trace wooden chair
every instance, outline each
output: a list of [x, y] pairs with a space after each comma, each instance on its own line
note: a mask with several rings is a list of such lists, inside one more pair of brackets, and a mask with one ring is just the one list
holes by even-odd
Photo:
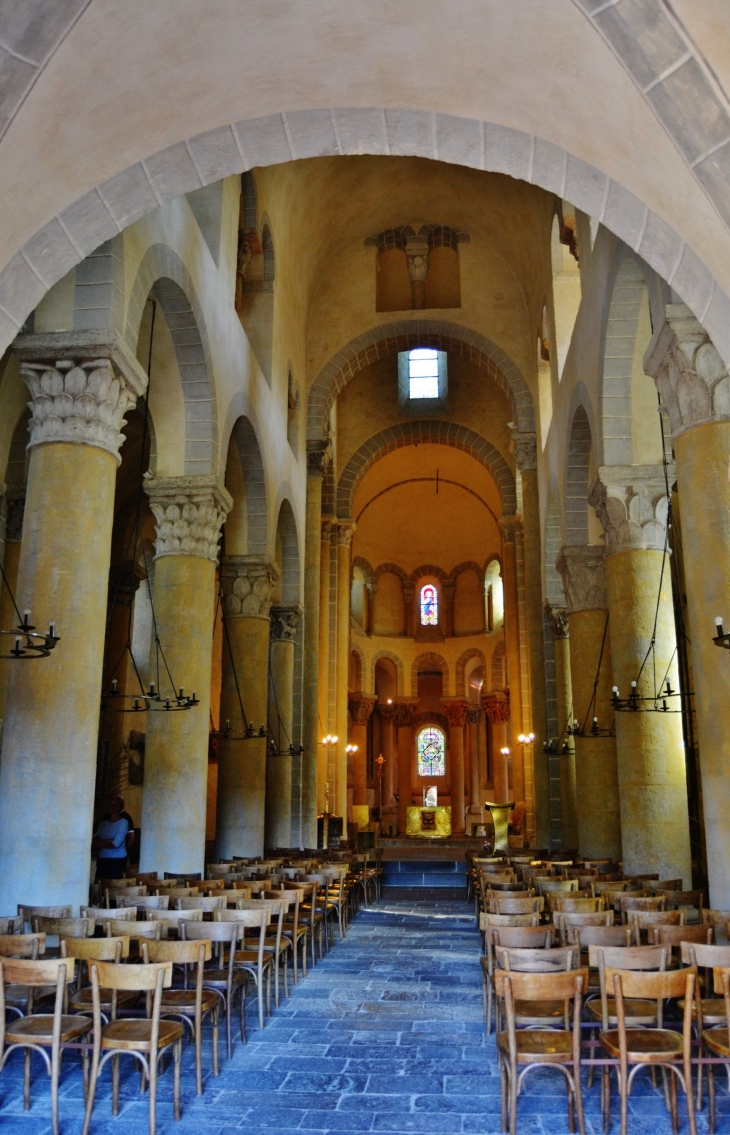
[[283, 936], [289, 940], [292, 946], [293, 976], [295, 985], [298, 984], [298, 951], [301, 944], [301, 961], [303, 978], [307, 976], [306, 946], [308, 931], [308, 926], [300, 921], [300, 905], [304, 896], [304, 889], [294, 888], [291, 884], [285, 885], [283, 883], [279, 893], [285, 893], [290, 900], [290, 911], [293, 902], [293, 913], [285, 915], [282, 930]]
[[527, 897], [517, 897], [503, 898], [496, 895], [490, 900], [489, 909], [491, 913], [507, 915], [541, 913], [544, 906], [544, 900], [541, 896]]
[[257, 987], [259, 1029], [264, 1028], [264, 983], [266, 987], [266, 1000], [267, 1016], [270, 1012], [270, 983], [274, 962], [274, 954], [265, 948], [266, 931], [271, 919], [270, 907], [264, 905], [261, 909], [214, 910], [214, 921], [225, 922], [238, 922], [244, 928], [255, 928], [259, 928], [258, 945], [256, 949], [246, 949], [244, 937], [241, 949], [236, 951], [234, 957], [235, 966], [244, 970], [253, 977]]
[[686, 922], [686, 915], [683, 910], [671, 911], [662, 910], [656, 911], [637, 911], [633, 910], [627, 912], [627, 921], [633, 932], [635, 945], [641, 945], [643, 931], [646, 935], [647, 939], [651, 938], [653, 928], [660, 926], [684, 926]]
[[[191, 1028], [195, 1046], [196, 1076], [196, 1091], [199, 1096], [203, 1094], [202, 1068], [202, 1028], [205, 1017], [211, 1019], [212, 1031], [213, 1075], [219, 1077], [218, 1046], [219, 1012], [220, 999], [215, 991], [204, 988], [204, 964], [212, 958], [212, 947], [210, 938], [197, 941], [153, 941], [145, 940], [141, 943], [143, 964], [171, 962], [173, 966], [184, 966], [184, 984], [182, 988], [176, 987], [163, 990], [160, 1011], [161, 1018], [176, 1018]], [[188, 966], [195, 967], [195, 988], [188, 989]]]
[[14, 916], [0, 916], [0, 936], [5, 936], [22, 933], [23, 927], [22, 918], [18, 915]]
[[321, 960], [323, 956], [323, 927], [324, 917], [318, 903], [319, 883], [303, 881], [296, 886], [305, 893], [300, 905], [299, 921], [307, 929], [310, 941], [312, 966], [316, 965], [315, 956], [315, 939], [319, 938], [319, 955]]
[[33, 917], [66, 918], [72, 918], [72, 908], [70, 905], [54, 906], [31, 906], [18, 904], [18, 915], [21, 919], [24, 926], [27, 925], [30, 929]]
[[[501, 948], [495, 952], [495, 980], [499, 969], [513, 970], [518, 972], [545, 973], [563, 972], [578, 968], [580, 957], [579, 949], [572, 947], [551, 947], [549, 948], [523, 948], [519, 949]], [[523, 1007], [518, 999], [515, 1004], [515, 1017], [518, 1027], [548, 1028], [562, 1024], [567, 1027], [568, 1018], [565, 1014], [565, 1005], [563, 1001], [553, 999]], [[496, 1012], [498, 1027], [500, 1018], [500, 1001], [497, 995]]]
[[110, 898], [129, 897], [133, 897], [138, 898], [147, 894], [147, 886], [145, 885], [114, 887], [108, 883], [102, 887], [102, 892], [105, 897], [106, 906], [112, 906]]
[[162, 934], [163, 939], [168, 937], [170, 932], [176, 933], [180, 921], [203, 921], [203, 911], [199, 909], [186, 910], [170, 909], [146, 910], [147, 920], [151, 923], [162, 923], [166, 929]]
[[687, 918], [687, 921], [699, 922], [699, 911], [704, 907], [704, 892], [701, 890], [691, 890], [687, 891], [673, 890], [668, 890], [663, 892], [667, 909], [684, 909], [688, 911], [697, 910], [697, 918]]
[[[528, 1072], [533, 1068], [556, 1067], [564, 1074], [568, 1091], [568, 1121], [570, 1130], [574, 1132], [574, 1111], [577, 1115], [580, 1135], [586, 1135], [581, 1090], [581, 1006], [587, 980], [587, 970], [556, 973], [524, 973], [502, 970], [495, 974], [496, 991], [505, 1008], [506, 1028], [497, 1035], [497, 1045], [502, 1091], [502, 1131], [506, 1131], [508, 1118], [510, 1135], [516, 1135], [518, 1095]], [[573, 1003], [572, 1027], [548, 1030], [537, 1028], [518, 1029], [518, 1005], [530, 1013], [531, 1004], [562, 1003], [564, 1017], [569, 1018], [571, 999]]]
[[248, 899], [239, 901], [237, 909], [260, 909], [265, 906], [269, 909], [271, 918], [276, 918], [276, 929], [273, 937], [267, 936], [264, 941], [264, 949], [273, 953], [273, 959], [275, 986], [275, 1006], [279, 1008], [279, 964], [283, 962], [284, 994], [288, 998], [288, 958], [291, 947], [290, 940], [283, 935], [283, 928], [284, 916], [288, 912], [290, 901], [286, 892], [274, 891], [276, 892], [262, 892], [258, 899]]
[[169, 909], [170, 899], [170, 895], [148, 895], [143, 897], [141, 901], [137, 906], [139, 911], [144, 915], [144, 912], [148, 910], [165, 910]]
[[563, 944], [567, 944], [568, 928], [576, 926], [581, 927], [589, 926], [600, 927], [609, 927], [613, 925], [614, 919], [613, 912], [609, 911], [587, 912], [579, 912], [575, 913], [559, 911], [553, 911], [553, 921], [559, 933]]
[[613, 907], [615, 899], [610, 896], [630, 890], [630, 883], [627, 881], [614, 881], [592, 880], [590, 884], [590, 889], [594, 895], [604, 895], [605, 899], [606, 905]]
[[204, 897], [198, 896], [193, 897], [181, 897], [176, 900], [176, 911], [197, 911], [209, 913], [218, 909], [224, 909], [227, 904], [225, 897], [219, 896]]
[[[730, 1018], [730, 968], [726, 965], [713, 967], [713, 992], [722, 994], [722, 1021], [719, 1021], [719, 1014], [714, 1012], [709, 1019], [705, 1018], [703, 1007], [705, 1000], [695, 999], [700, 1038], [701, 1056], [707, 1054], [713, 1062], [708, 1064], [709, 1106], [709, 1129], [710, 1135], [715, 1132], [716, 1104], [715, 1096], [714, 1063], [722, 1064], [725, 1068], [730, 1082], [730, 1045], [728, 1025]], [[729, 953], [729, 947], [694, 947], [694, 952], [699, 959], [702, 953], [710, 950], [714, 953], [720, 950]], [[702, 1107], [701, 1080], [702, 1064], [698, 1069], [698, 1107]], [[705, 1028], [705, 1024], [710, 1024], [711, 1028]], [[718, 1022], [713, 1025], [713, 1018]]]
[[536, 888], [539, 894], [544, 895], [552, 894], [559, 895], [569, 894], [578, 890], [578, 884], [577, 880], [556, 878], [542, 879], [538, 878], [534, 880]]
[[484, 953], [487, 953], [486, 935], [489, 926], [523, 927], [538, 926], [540, 921], [539, 914], [535, 913], [531, 914], [513, 915], [499, 915], [486, 912], [481, 912], [479, 916], [479, 930], [485, 935], [484, 942]]
[[[698, 971], [693, 967], [676, 971], [643, 972], [605, 967], [605, 983], [613, 992], [617, 1015], [617, 1028], [603, 1029], [599, 1036], [600, 1043], [607, 1054], [618, 1062], [619, 1076], [618, 1082], [621, 1112], [621, 1135], [627, 1135], [628, 1100], [635, 1075], [642, 1067], [662, 1068], [669, 1072], [669, 1105], [673, 1133], [678, 1133], [676, 1082], [680, 1083], [686, 1095], [690, 1135], [696, 1135], [696, 1129], [691, 1072], [692, 1008]], [[663, 1002], [670, 998], [684, 998], [683, 1034], [663, 1027]], [[657, 1028], [631, 1026], [630, 1022], [632, 1010], [629, 1005], [643, 1002], [656, 1003]], [[605, 1120], [609, 1120], [610, 1094], [605, 1092]]]
[[664, 896], [652, 896], [634, 893], [623, 893], [616, 896], [615, 906], [620, 911], [621, 921], [625, 924], [629, 922], [629, 912], [665, 911], [665, 901]]
[[102, 922], [104, 934], [108, 937], [120, 937], [127, 936], [133, 941], [138, 941], [143, 938], [159, 939], [167, 937], [167, 922], [160, 920], [149, 920], [141, 921], [110, 919]]
[[551, 948], [553, 943], [553, 928], [549, 926], [525, 926], [519, 927], [489, 926], [485, 935], [486, 952], [480, 959], [482, 971], [483, 1003], [484, 1019], [487, 1025], [487, 1035], [491, 1034], [493, 994], [493, 979], [495, 967], [495, 951], [501, 948]]
[[578, 913], [596, 913], [604, 910], [603, 896], [594, 896], [596, 897], [584, 896], [578, 897], [571, 895], [566, 896], [558, 894], [552, 898], [552, 906], [553, 912]]
[[96, 927], [95, 917], [85, 916], [80, 918], [65, 918], [33, 917], [32, 922], [32, 929], [34, 933], [44, 933], [49, 936], [93, 937]]
[[[142, 1067], [142, 1085], [149, 1079], [149, 1135], [155, 1135], [158, 1069], [160, 1058], [172, 1047], [174, 1062], [174, 1116], [177, 1121], [180, 1116], [180, 1065], [183, 1025], [176, 1021], [160, 1020], [163, 989], [170, 987], [172, 979], [172, 962], [135, 965], [124, 965], [95, 961], [91, 965], [94, 1039], [91, 1074], [82, 1135], [88, 1135], [99, 1074], [107, 1060], [112, 1060], [112, 1115], [118, 1115], [119, 1077], [119, 1057], [129, 1054]], [[117, 1019], [117, 996], [120, 991], [146, 994], [147, 1014], [145, 1018]], [[103, 1027], [101, 1018], [102, 990], [111, 991], [111, 1020]]]
[[[68, 1006], [72, 1012], [86, 1014], [93, 1012], [93, 1000], [90, 979], [84, 984], [84, 962], [87, 966], [93, 961], [102, 961], [120, 963], [128, 959], [130, 951], [130, 940], [127, 936], [100, 938], [61, 936], [62, 955], [72, 958], [79, 963], [77, 973], [76, 992], [70, 995]], [[117, 1008], [131, 1008], [137, 1000], [138, 995], [135, 991], [117, 993]], [[102, 999], [101, 1009], [105, 1024], [111, 1011], [111, 998]]]
[[[0, 958], [16, 958], [36, 960], [46, 953], [46, 934], [15, 934], [0, 936]], [[5, 1009], [19, 1017], [32, 1014], [36, 998], [42, 1000], [55, 994], [55, 986], [50, 986], [42, 990], [22, 985], [7, 985], [4, 991]]]
[[[216, 955], [215, 964], [204, 971], [203, 988], [215, 994], [226, 1016], [227, 1056], [230, 1061], [232, 1053], [232, 1015], [236, 997], [239, 1002], [239, 1018], [242, 1043], [246, 1043], [245, 1020], [245, 996], [248, 980], [246, 972], [234, 967], [236, 947], [244, 932], [244, 927], [239, 923], [210, 923], [188, 922], [182, 921], [179, 926], [182, 941], [210, 941]], [[226, 963], [226, 946], [228, 946], [228, 960]]]
[[715, 927], [720, 927], [725, 931], [730, 919], [730, 910], [722, 910], [703, 907], [700, 911], [700, 924], [709, 924]]
[[[58, 1135], [58, 1089], [62, 1052], [71, 1045], [77, 1046], [91, 1029], [92, 1023], [88, 1018], [64, 1014], [66, 988], [74, 979], [74, 959], [64, 958], [46, 961], [4, 958], [0, 962], [0, 1072], [13, 1051], [23, 1048], [25, 1057], [24, 1076], [24, 1111], [30, 1109], [30, 1068], [31, 1052], [42, 1054], [51, 1082], [52, 1135]], [[55, 987], [54, 1012], [46, 1014], [29, 1013], [5, 1024], [5, 983], [31, 990]], [[88, 1081], [88, 1053], [85, 1048], [82, 1052], [84, 1088]]]
[[216, 898], [223, 899], [223, 908], [235, 909], [237, 902], [242, 898], [251, 898], [251, 893], [250, 888], [244, 887], [230, 887], [216, 892]]
[[136, 921], [137, 912], [135, 906], [128, 908], [112, 908], [88, 906], [81, 906], [80, 911], [81, 917], [88, 918], [93, 918], [97, 923], [102, 925], [108, 920], [119, 921], [125, 920], [130, 921]]

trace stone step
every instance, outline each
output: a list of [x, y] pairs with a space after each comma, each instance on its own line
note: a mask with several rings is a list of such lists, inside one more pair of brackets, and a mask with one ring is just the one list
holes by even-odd
[[464, 861], [452, 861], [414, 860], [413, 859], [384, 862], [382, 881], [383, 887], [451, 887], [466, 886], [466, 865]]

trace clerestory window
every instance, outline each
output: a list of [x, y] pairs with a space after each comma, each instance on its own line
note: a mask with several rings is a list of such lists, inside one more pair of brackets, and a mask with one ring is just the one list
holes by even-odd
[[408, 358], [409, 394], [409, 399], [435, 399], [439, 397], [439, 353], [435, 350], [423, 348], [410, 350]]

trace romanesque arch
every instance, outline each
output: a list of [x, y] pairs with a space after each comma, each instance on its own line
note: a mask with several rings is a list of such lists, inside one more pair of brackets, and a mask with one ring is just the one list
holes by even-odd
[[405, 692], [405, 672], [402, 659], [394, 653], [385, 649], [376, 653], [373, 657], [371, 662], [370, 683], [370, 690], [375, 693], [375, 680], [377, 663], [381, 660], [386, 659], [393, 663], [396, 671], [397, 679], [397, 696], [404, 696]]
[[466, 668], [469, 662], [476, 658], [479, 659], [480, 663], [483, 668], [483, 673], [486, 678], [486, 658], [482, 650], [478, 648], [469, 648], [463, 652], [457, 660], [455, 672], [455, 680], [456, 696], [468, 696], [468, 692], [466, 688]]
[[427, 651], [417, 656], [413, 661], [411, 667], [411, 696], [415, 698], [418, 694], [418, 679], [419, 671], [428, 667], [440, 669], [443, 678], [443, 696], [448, 696], [450, 689], [448, 663], [442, 656], [432, 651]]
[[572, 419], [568, 447], [565, 492], [565, 526], [566, 544], [572, 546], [582, 546], [589, 544], [587, 504], [588, 481], [592, 439], [591, 429], [586, 411], [582, 405], [578, 405]]

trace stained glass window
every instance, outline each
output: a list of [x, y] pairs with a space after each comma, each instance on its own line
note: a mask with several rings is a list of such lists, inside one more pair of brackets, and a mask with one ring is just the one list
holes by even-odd
[[419, 731], [417, 739], [418, 775], [423, 777], [440, 776], [445, 776], [445, 738], [443, 733], [438, 727], [428, 726]]
[[409, 382], [409, 395], [410, 399], [439, 398], [439, 375], [438, 352], [427, 348], [416, 348], [409, 352], [408, 370]]
[[438, 594], [435, 586], [427, 584], [421, 588], [420, 595], [420, 621], [422, 626], [438, 625]]

